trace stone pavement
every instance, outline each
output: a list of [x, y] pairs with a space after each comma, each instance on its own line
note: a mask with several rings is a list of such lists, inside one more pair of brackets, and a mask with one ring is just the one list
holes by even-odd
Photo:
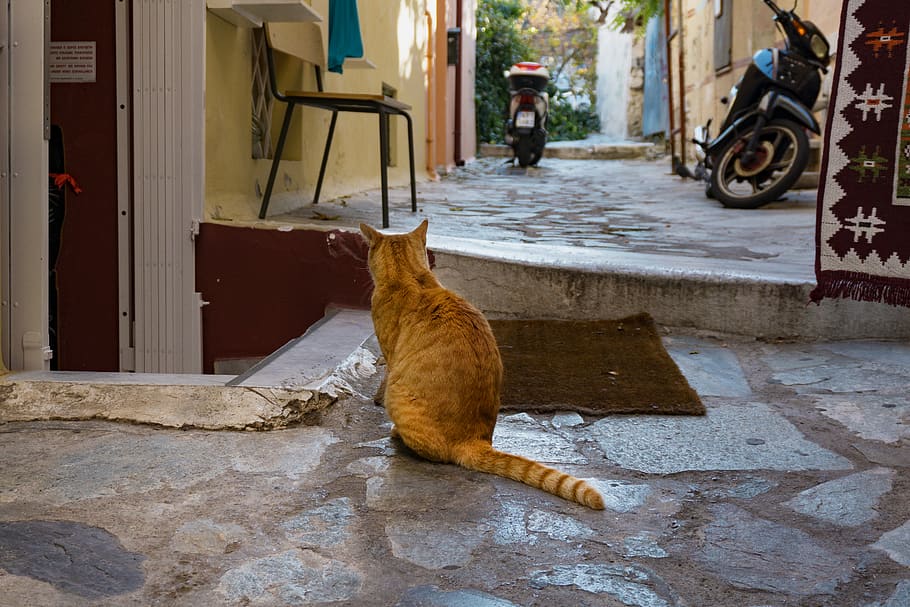
[[344, 397], [289, 429], [261, 432], [180, 430], [96, 421], [8, 422], [0, 428], [0, 606], [159, 605], [312, 605], [474, 607], [540, 606], [735, 607], [785, 606], [894, 607], [910, 605], [910, 456], [910, 345], [869, 341], [773, 343], [671, 330], [664, 336], [667, 347], [709, 409], [706, 417], [636, 416], [584, 418], [576, 414], [502, 416], [494, 438], [498, 447], [552, 463], [580, 477], [594, 480], [605, 496], [607, 510], [595, 512], [508, 480], [418, 460], [389, 439], [386, 414], [369, 399], [380, 374], [368, 374]]
[[[430, 245], [448, 245], [447, 239], [531, 245], [538, 251], [555, 252], [561, 247], [576, 247], [603, 254], [665, 255], [675, 257], [683, 269], [688, 261], [694, 269], [707, 266], [698, 260], [710, 260], [710, 266], [720, 271], [726, 266], [762, 274], [767, 278], [785, 277], [807, 279], [812, 277], [816, 190], [790, 191], [784, 200], [755, 211], [724, 209], [719, 203], [705, 198], [701, 184], [670, 175], [668, 160], [587, 161], [543, 158], [539, 167], [523, 169], [496, 157], [480, 158], [435, 182], [418, 184], [418, 214], [411, 214], [408, 188], [390, 189], [390, 231], [406, 231], [428, 218]], [[273, 224], [355, 230], [361, 221], [379, 227], [380, 219], [375, 192], [367, 192], [336, 200], [307, 205], [294, 212], [268, 218]]]
[[[667, 348], [708, 409], [706, 417], [537, 415], [502, 415], [495, 436], [497, 447], [545, 461], [598, 484], [608, 506], [604, 512], [591, 511], [512, 481], [418, 460], [389, 439], [386, 414], [369, 399], [381, 376], [373, 340], [359, 347], [356, 368], [330, 403], [299, 411], [289, 428], [264, 432], [217, 431], [196, 416], [186, 429], [165, 428], [147, 417], [140, 423], [110, 423], [109, 383], [83, 389], [64, 383], [59, 391], [32, 397], [63, 402], [22, 404], [14, 380], [0, 385], [0, 606], [164, 605], [328, 605], [424, 607], [594, 606], [679, 607], [907, 607], [910, 601], [910, 347], [906, 340], [864, 339], [839, 340], [717, 331], [715, 327], [661, 322]], [[404, 191], [394, 191], [392, 226], [403, 231], [428, 216], [438, 271], [483, 301], [488, 312], [508, 314], [502, 298], [458, 274], [468, 258], [482, 258], [498, 242], [504, 267], [546, 265], [568, 274], [585, 265], [591, 275], [629, 263], [640, 280], [643, 266], [660, 260], [668, 275], [736, 286], [717, 275], [763, 284], [804, 285], [811, 283], [814, 192], [799, 192], [758, 212], [727, 211], [702, 196], [696, 184], [665, 175], [659, 164], [637, 160], [601, 162], [550, 159], [524, 174], [490, 159], [471, 164], [438, 183], [421, 185], [421, 216], [409, 214]], [[375, 192], [274, 219], [278, 224], [352, 228], [363, 219], [376, 225]], [[590, 284], [572, 274], [572, 288], [555, 298], [527, 281], [527, 272], [508, 282], [516, 300], [571, 316], [582, 307]], [[863, 305], [846, 309], [893, 320], [897, 337], [908, 312]], [[232, 388], [275, 403], [269, 388], [247, 378]], [[160, 391], [160, 410], [171, 410], [180, 386]], [[664, 309], [625, 285], [635, 306]], [[768, 315], [739, 291], [740, 305], [751, 315]], [[698, 308], [669, 289], [670, 306]]]

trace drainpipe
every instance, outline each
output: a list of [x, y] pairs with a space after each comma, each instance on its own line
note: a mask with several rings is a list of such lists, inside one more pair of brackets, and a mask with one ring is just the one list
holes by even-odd
[[461, 110], [462, 96], [462, 74], [463, 64], [461, 58], [463, 45], [461, 40], [463, 3], [462, 0], [456, 0], [456, 27], [459, 31], [458, 50], [456, 65], [454, 99], [455, 97], [454, 120], [454, 158], [456, 166], [464, 166], [465, 162], [462, 156], [461, 144], [462, 114]]
[[685, 39], [682, 2], [680, 1], [678, 5], [678, 16], [679, 50], [678, 59], [679, 81], [679, 101], [680, 123], [679, 127], [680, 131], [680, 157], [683, 163], [687, 162], [686, 145], [686, 129], [685, 78]]
[[426, 141], [426, 172], [433, 181], [440, 179], [435, 169], [435, 135], [436, 131], [435, 116], [435, 100], [436, 96], [435, 85], [435, 50], [433, 17], [429, 10], [425, 10], [425, 15], [427, 22], [427, 51], [426, 56], [427, 64]]
[[[686, 164], [686, 127], [685, 104], [685, 60], [683, 11], [681, 0], [677, 4], [677, 28], [671, 31], [671, 21], [670, 14], [673, 4], [672, 0], [664, 0], [664, 12], [666, 40], [668, 94], [669, 125], [670, 133], [670, 146], [672, 170], [676, 171], [678, 166]], [[678, 39], [678, 63], [679, 91], [677, 104], [673, 103], [673, 88], [672, 43], [674, 39]], [[676, 126], [675, 111], [674, 105], [678, 106], [679, 116], [679, 127]], [[679, 152], [676, 151], [676, 134], [679, 134]]]
[[663, 9], [665, 41], [666, 51], [666, 66], [668, 115], [669, 121], [669, 140], [672, 168], [675, 172], [677, 160], [675, 140], [676, 135], [675, 120], [676, 122], [673, 98], [673, 79], [672, 56], [672, 41], [676, 34], [675, 30], [671, 31], [671, 21], [670, 12], [672, 5], [671, 0], [664, 0]]

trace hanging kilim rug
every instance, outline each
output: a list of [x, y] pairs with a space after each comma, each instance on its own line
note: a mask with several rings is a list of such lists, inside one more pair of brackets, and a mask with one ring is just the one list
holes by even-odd
[[825, 151], [819, 194], [816, 240], [816, 274], [818, 284], [810, 297], [816, 303], [826, 296], [910, 306], [910, 127], [910, 55], [908, 51], [908, 29], [910, 25], [910, 0], [845, 0], [843, 5], [834, 78], [827, 122]]

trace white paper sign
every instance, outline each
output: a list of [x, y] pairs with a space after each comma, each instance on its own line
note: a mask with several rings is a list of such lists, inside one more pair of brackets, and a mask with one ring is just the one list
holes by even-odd
[[51, 83], [96, 82], [96, 41], [51, 41], [49, 52], [49, 75]]

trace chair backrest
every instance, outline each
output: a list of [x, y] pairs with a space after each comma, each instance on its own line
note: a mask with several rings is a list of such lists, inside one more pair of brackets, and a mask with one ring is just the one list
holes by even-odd
[[323, 40], [322, 28], [318, 22], [275, 22], [264, 24], [268, 45], [273, 49], [312, 64], [324, 71], [327, 61], [327, 57]]

